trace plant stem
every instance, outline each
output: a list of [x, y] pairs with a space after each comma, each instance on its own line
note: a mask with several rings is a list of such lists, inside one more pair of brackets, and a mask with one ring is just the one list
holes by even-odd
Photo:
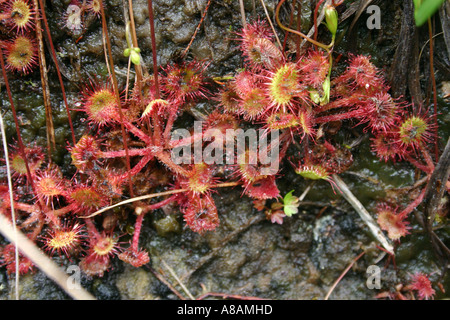
[[[103, 34], [105, 35], [108, 53], [111, 69], [112, 80], [118, 106], [121, 128], [124, 147], [126, 155], [126, 164], [128, 173], [131, 171], [130, 158], [128, 152], [128, 147], [127, 138], [123, 121], [124, 121], [124, 116], [122, 110], [122, 104], [120, 99], [120, 95], [118, 87], [117, 80], [114, 68], [114, 64], [112, 54], [110, 39], [108, 33], [105, 15], [103, 1], [99, 1], [101, 11], [102, 25]], [[134, 196], [133, 187], [131, 176], [131, 174], [128, 174], [129, 189], [130, 194], [132, 197]]]
[[184, 146], [190, 145], [194, 143], [196, 141], [203, 141], [203, 132], [198, 132], [200, 133], [195, 133], [191, 136], [177, 140], [170, 140], [168, 144], [168, 147], [171, 149]]
[[324, 299], [324, 300], [328, 300], [329, 297], [334, 290], [337, 285], [342, 279], [350, 269], [365, 253], [365, 251], [363, 251], [355, 258], [352, 261], [347, 267], [333, 284], [329, 290], [327, 294]]
[[328, 52], [330, 51], [329, 46], [323, 44], [309, 37], [301, 32], [287, 27], [282, 24], [281, 23], [279, 19], [279, 13], [281, 6], [285, 1], [286, 0], [281, 0], [276, 7], [275, 18], [279, 26], [286, 31], [287, 31], [291, 32], [300, 36], [311, 43], [317, 46], [322, 48]]
[[[295, 6], [296, 6], [296, 0], [293, 0], [292, 5], [293, 10], [290, 13], [289, 24], [289, 26], [290, 28], [293, 22]], [[283, 52], [287, 51], [286, 50], [287, 41], [290, 33], [287, 31], [285, 31], [285, 35], [284, 37], [283, 44], [282, 49], [283, 47]]]
[[418, 169], [423, 171], [428, 174], [431, 174], [432, 172], [429, 167], [423, 164], [422, 164], [417, 160], [409, 155], [407, 155], [405, 159], [415, 166]]
[[[68, 104], [65, 90], [59, 65], [57, 59], [56, 51], [55, 50], [47, 20], [45, 12], [45, 8], [43, 0], [39, 0], [40, 10], [49, 42], [51, 50], [51, 54], [52, 54], [56, 69], [58, 77], [65, 106], [68, 117], [69, 124], [71, 132], [73, 145], [74, 146], [76, 145], [76, 141], [75, 136], [70, 110]], [[37, 9], [39, 12], [38, 8]]]
[[423, 188], [423, 189], [417, 198], [406, 207], [403, 211], [399, 213], [400, 214], [398, 215], [403, 217], [409, 215], [423, 200], [425, 194], [426, 188]]
[[429, 56], [430, 64], [430, 74], [432, 82], [433, 93], [434, 115], [433, 114], [434, 120], [434, 136], [435, 140], [434, 145], [435, 156], [436, 162], [439, 157], [438, 144], [438, 133], [437, 110], [437, 100], [436, 83], [434, 71], [434, 60], [433, 55], [434, 57], [433, 42], [433, 35], [431, 22], [431, 18], [428, 18], [428, 24], [430, 43], [429, 41], [430, 49]]
[[[8, 186], [10, 205], [11, 213], [12, 227], [14, 231], [13, 237], [15, 238], [13, 240], [16, 244], [18, 241], [17, 230], [15, 213], [14, 206], [13, 184], [12, 182], [7, 143], [6, 138], [2, 113], [0, 111], [0, 129], [2, 136], [3, 147], [6, 165]], [[16, 300], [19, 300], [19, 279], [20, 275], [19, 270], [19, 253], [18, 248], [19, 247], [15, 246], [15, 296]]]
[[191, 300], [195, 300], [194, 296], [193, 296], [180, 279], [175, 273], [171, 267], [167, 265], [167, 264], [162, 258], [161, 260], [162, 264], [167, 268], [173, 277], [179, 284], [185, 292], [189, 297]]
[[149, 205], [148, 208], [151, 210], [155, 210], [167, 205], [171, 203], [177, 199], [178, 195], [178, 193], [167, 198], [166, 199], [154, 204]]
[[153, 70], [154, 80], [155, 83], [156, 99], [160, 99], [160, 92], [158, 74], [157, 54], [156, 45], [155, 29], [154, 22], [154, 16], [153, 11], [152, 0], [147, 0], [148, 6], [149, 22], [150, 26], [150, 30], [152, 47]]
[[145, 213], [143, 212], [138, 215], [135, 223], [132, 241], [132, 248], [131, 248], [133, 253], [138, 253], [139, 249], [138, 248], [140, 232], [142, 227], [143, 217], [144, 219]]
[[[297, 31], [301, 32], [302, 14], [301, 16], [302, 7], [302, 3], [300, 0], [297, 5]], [[300, 57], [300, 47], [301, 41], [300, 43], [301, 37], [296, 37], [296, 57], [299, 61]]]
[[194, 40], [199, 30], [201, 25], [205, 18], [208, 11], [210, 5], [212, 1], [210, 0], [208, 0], [206, 7], [199, 23], [197, 26], [195, 31], [188, 45], [182, 54], [182, 57], [186, 56], [186, 55]]
[[[125, 157], [125, 151], [123, 150], [120, 150], [116, 151], [106, 151], [102, 152], [100, 158], [110, 158]], [[129, 149], [129, 155], [132, 156], [144, 156], [150, 153], [151, 153], [152, 148], [151, 146], [149, 147], [138, 149]]]
[[168, 195], [172, 194], [185, 192], [189, 190], [187, 189], [177, 189], [175, 190], [171, 190], [163, 192], [145, 195], [136, 197], [129, 199], [123, 201], [107, 207], [101, 209], [88, 216], [84, 217], [82, 216], [79, 218], [90, 218], [109, 210], [126, 204], [148, 199], [160, 196]]
[[[147, 0], [148, 8], [149, 20], [151, 37], [152, 49], [153, 69], [153, 73], [155, 85], [155, 95], [156, 99], [160, 99], [161, 96], [160, 91], [158, 75], [158, 66], [157, 59], [156, 40], [155, 33], [154, 18], [152, 0]], [[153, 112], [152, 117], [153, 131], [153, 141], [156, 146], [159, 146], [161, 143], [161, 131], [159, 118], [157, 114]]]
[[[133, 176], [140, 172], [148, 162], [152, 160], [155, 157], [151, 154], [146, 154], [148, 155], [144, 155], [140, 160], [129, 172]], [[128, 177], [128, 173], [126, 173], [124, 174], [119, 176], [119, 179], [122, 180], [126, 179]]]
[[[132, 38], [133, 47], [138, 48], [138, 43], [137, 39], [135, 26], [134, 15], [132, 0], [128, 0], [129, 11], [130, 21], [130, 31]], [[141, 90], [142, 74], [142, 69], [141, 65], [135, 65], [136, 75], [136, 82], [135, 82], [138, 87], [138, 91], [140, 98], [142, 94]], [[143, 99], [139, 99], [140, 102]]]
[[101, 238], [101, 236], [99, 232], [95, 226], [92, 220], [92, 219], [89, 218], [85, 220], [85, 224], [88, 231], [93, 237], [96, 241], [97, 240]]
[[133, 134], [147, 144], [152, 144], [152, 139], [145, 133], [134, 125], [129, 121], [127, 119], [123, 119], [123, 125]]
[[85, 300], [96, 300], [91, 294], [81, 287], [72, 288], [69, 284], [72, 283], [67, 274], [51, 259], [46, 256], [42, 251], [38, 249], [36, 245], [21, 232], [17, 231], [17, 242], [16, 239], [15, 232], [10, 223], [3, 215], [0, 215], [0, 232], [16, 246], [20, 249], [21, 252], [25, 255], [43, 272], [51, 279], [57, 283], [64, 291], [74, 299]]
[[[169, 115], [169, 117], [166, 123], [166, 124], [163, 136], [164, 141], [165, 145], [169, 144], [170, 142], [171, 136], [170, 136], [173, 126], [174, 123], [176, 119], [176, 117], [178, 110], [172, 110]], [[172, 107], [178, 109], [178, 104], [176, 104]]]
[[264, 0], [260, 0], [260, 1], [262, 5], [267, 19], [275, 36], [280, 49], [282, 48], [282, 46], [280, 40], [274, 27], [270, 18], [270, 16], [265, 5]]
[[240, 9], [241, 17], [242, 24], [243, 28], [246, 28], [247, 23], [246, 21], [245, 8], [243, 0], [239, 0]]
[[[12, 97], [12, 95], [7, 75], [3, 55], [3, 51], [0, 45], [0, 64], [2, 71], [3, 78], [5, 82], [5, 85], [13, 116], [16, 130], [17, 138], [19, 146], [19, 151], [24, 161], [27, 173], [27, 178], [31, 186], [33, 192], [36, 196], [34, 180], [32, 175], [30, 169], [25, 151], [25, 149], [21, 135], [15, 107]], [[37, 202], [41, 212], [44, 212], [43, 208], [44, 206], [43, 202], [40, 198]], [[50, 216], [50, 219], [55, 222], [54, 217]]]
[[318, 10], [320, 6], [323, 2], [325, 0], [320, 0], [317, 4], [314, 11], [314, 40], [317, 41], [318, 29], [317, 22]]
[[[52, 150], [56, 147], [55, 136], [52, 113], [52, 109], [50, 99], [50, 94], [48, 80], [47, 69], [42, 31], [41, 23], [41, 19], [36, 19], [36, 38], [38, 42], [38, 48], [39, 64], [41, 80], [42, 88], [42, 93], [45, 110], [46, 118], [47, 149], [48, 153], [48, 159], [51, 159]], [[37, 0], [34, 0], [33, 3], [35, 8], [39, 7]]]
[[[435, 167], [435, 166], [431, 157], [427, 150], [426, 151], [425, 147], [421, 147], [421, 151], [424, 158], [426, 162], [428, 167], [429, 167], [430, 173], [434, 171]], [[437, 157], [436, 159], [438, 159]]]
[[333, 121], [338, 121], [353, 118], [358, 116], [359, 114], [360, 116], [360, 111], [358, 110], [354, 110], [346, 112], [326, 116], [318, 117], [314, 120], [316, 124], [317, 123], [323, 123]]

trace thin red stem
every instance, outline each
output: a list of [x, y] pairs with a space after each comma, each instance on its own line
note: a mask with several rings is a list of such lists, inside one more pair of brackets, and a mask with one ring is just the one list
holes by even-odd
[[[146, 195], [141, 196], [123, 201], [115, 204], [111, 206], [103, 208], [93, 213], [88, 216], [80, 216], [80, 218], [87, 219], [87, 218], [91, 218], [104, 212], [113, 208], [126, 204], [138, 201], [140, 201], [160, 196], [170, 195], [189, 191], [187, 188], [183, 189], [170, 190], [162, 192]], [[240, 182], [223, 182], [225, 183], [220, 183], [213, 186], [211, 187], [217, 188], [232, 187], [237, 186], [241, 184]]]
[[182, 54], [183, 58], [187, 53], [195, 38], [205, 18], [208, 11], [210, 5], [212, 1], [210, 0], [208, 0], [208, 2], [205, 9], [200, 21], [188, 45]]
[[286, 0], [281, 0], [278, 4], [276, 8], [275, 14], [275, 18], [277, 22], [277, 23], [283, 30], [288, 31], [300, 36], [301, 37], [313, 44], [317, 46], [322, 48], [328, 52], [330, 51], [329, 47], [315, 40], [310, 38], [306, 35], [301, 32], [287, 27], [282, 24], [279, 18], [279, 13], [281, 6], [285, 1]]
[[352, 261], [342, 273], [335, 282], [330, 289], [327, 294], [325, 298], [325, 300], [328, 300], [329, 297], [337, 285], [351, 268], [365, 253], [365, 251], [363, 251], [354, 259]]
[[[101, 157], [102, 158], [112, 158], [125, 157], [125, 150], [120, 150], [116, 151], [108, 151], [102, 152]], [[136, 149], [129, 149], [129, 155], [132, 156], [142, 156], [147, 155], [151, 153], [151, 147], [146, 147], [148, 148]]]
[[[301, 13], [302, 5], [300, 0], [297, 5], [297, 31], [300, 32], [301, 32], [301, 24], [302, 18]], [[301, 37], [297, 36], [296, 39], [296, 50], [297, 58], [299, 61], [300, 57], [300, 49]]]
[[406, 207], [403, 211], [399, 213], [399, 216], [404, 217], [409, 215], [423, 200], [426, 190], [426, 188], [423, 188], [421, 192], [417, 198]]
[[149, 136], [126, 119], [123, 119], [123, 125], [133, 134], [147, 144], [152, 144], [152, 140], [150, 136]]
[[42, 19], [44, 23], [50, 46], [57, 73], [58, 77], [65, 106], [68, 117], [69, 124], [71, 132], [73, 145], [76, 145], [76, 141], [74, 131], [71, 115], [68, 103], [60, 69], [57, 59], [56, 51], [55, 50], [47, 20], [45, 12], [45, 8], [43, 0], [39, 0], [39, 3], [41, 10]]
[[413, 158], [410, 156], [406, 156], [406, 160], [410, 162], [412, 164], [418, 169], [423, 171], [428, 174], [431, 174], [432, 172], [429, 167], [425, 165], [420, 163], [419, 161], [414, 158]]
[[[7, 75], [4, 61], [3, 56], [3, 51], [0, 45], [0, 63], [2, 71], [3, 78], [5, 82], [5, 85], [12, 112], [16, 130], [17, 138], [19, 146], [19, 151], [24, 161], [27, 173], [27, 178], [31, 186], [33, 193], [36, 194], [34, 180], [29, 167], [28, 161], [26, 156], [25, 149], [21, 135], [15, 107], [13, 100]], [[58, 225], [59, 223], [55, 216], [49, 214], [47, 210], [42, 210], [45, 206], [40, 198], [37, 203], [41, 211], [45, 213], [52, 222]]]
[[5, 82], [5, 85], [13, 116], [14, 121], [15, 123], [17, 138], [19, 146], [19, 150], [24, 161], [26, 168], [28, 180], [29, 180], [34, 190], [34, 185], [33, 181], [29, 167], [28, 160], [27, 160], [24, 146], [20, 131], [19, 123], [18, 122], [17, 115], [10, 88], [3, 57], [3, 51], [0, 45], [0, 61], [2, 70], [3, 78]]
[[160, 99], [160, 93], [158, 75], [157, 53], [156, 46], [156, 39], [155, 35], [154, 18], [152, 0], [147, 0], [148, 6], [149, 21], [150, 27], [150, 31], [152, 47], [152, 53], [154, 77], [156, 93], [156, 99]]
[[347, 112], [336, 114], [325, 116], [319, 117], [314, 120], [317, 123], [323, 123], [333, 121], [338, 121], [353, 118], [358, 116], [359, 114], [360, 116], [360, 111], [358, 110], [353, 110]]
[[432, 171], [433, 173], [435, 166], [431, 157], [427, 150], [423, 147], [421, 147], [421, 151], [424, 158], [431, 173]]
[[160, 117], [158, 116], [157, 112], [154, 112], [152, 115], [153, 133], [154, 133], [153, 140], [155, 146], [161, 146], [162, 138], [162, 130], [160, 125], [161, 121]]
[[323, 105], [319, 105], [314, 108], [315, 113], [318, 114], [332, 109], [347, 107], [351, 106], [359, 102], [365, 96], [363, 96], [359, 93], [354, 93], [349, 96], [348, 97], [332, 101], [328, 103]]
[[325, 0], [320, 0], [317, 4], [315, 8], [314, 15], [314, 40], [317, 41], [318, 29], [317, 22], [318, 10], [320, 6], [323, 2]]
[[62, 216], [69, 213], [70, 212], [77, 208], [76, 206], [77, 205], [73, 203], [63, 207], [55, 210], [49, 211], [51, 212], [53, 216], [58, 217]]
[[206, 298], [211, 296], [214, 297], [219, 297], [223, 299], [244, 300], [266, 300], [263, 298], [252, 296], [245, 296], [233, 294], [221, 293], [211, 292], [210, 292], [203, 294], [195, 299], [198, 300], [202, 300]]
[[145, 215], [145, 213], [140, 213], [142, 214], [139, 214], [136, 220], [133, 234], [132, 245], [132, 252], [137, 253], [139, 252], [138, 248], [140, 232], [141, 232], [143, 219]]
[[176, 119], [176, 117], [178, 110], [178, 103], [175, 103], [173, 106], [174, 110], [171, 110], [169, 117], [166, 123], [166, 125], [163, 136], [165, 144], [168, 144], [170, 141], [170, 134], [173, 127], [173, 125]]
[[155, 157], [171, 169], [172, 171], [185, 177], [189, 175], [189, 171], [180, 166], [174, 162], [173, 161], [170, 154], [166, 152], [162, 151], [155, 153]]
[[18, 202], [14, 202], [14, 209], [20, 210], [31, 214], [36, 211], [37, 207], [35, 205], [31, 205], [26, 203]]
[[199, 140], [202, 141], [203, 141], [203, 132], [199, 132], [201, 133], [195, 133], [191, 136], [177, 140], [171, 140], [168, 145], [169, 148], [173, 148], [190, 145]]
[[85, 223], [88, 231], [96, 240], [101, 238], [101, 236], [99, 232], [95, 226], [91, 218], [87, 218], [86, 220], [85, 218]]
[[434, 148], [436, 162], [439, 157], [438, 144], [438, 133], [437, 110], [437, 100], [436, 83], [434, 71], [434, 61], [433, 38], [431, 20], [432, 19], [428, 18], [429, 39], [430, 47], [429, 52], [430, 58], [430, 74], [432, 82], [433, 92], [434, 116], [433, 114], [434, 126], [434, 139], [435, 137]]
[[144, 208], [145, 213], [146, 212], [154, 210], [156, 210], [171, 203], [177, 199], [179, 195], [177, 194], [175, 194], [159, 202], [152, 204], [149, 205]]
[[135, 175], [141, 171], [149, 161], [153, 159], [153, 155], [149, 154], [151, 155], [146, 155], [142, 157], [138, 163], [127, 173], [124, 174], [120, 176], [119, 175], [119, 179], [123, 180], [127, 178], [128, 176], [128, 174]]
[[[292, 24], [294, 16], [294, 13], [295, 8], [296, 4], [296, 0], [293, 0], [292, 5], [292, 6], [294, 9], [294, 10], [291, 11], [290, 16], [289, 23], [288, 27], [290, 28]], [[290, 34], [288, 31], [285, 31], [285, 35], [283, 43], [283, 52], [287, 51], [286, 50], [286, 46], [288, 38]]]
[[[105, 15], [103, 1], [99, 1], [100, 5], [102, 22], [102, 29], [106, 39], [107, 45], [108, 54], [110, 62], [112, 79], [115, 93], [118, 104], [118, 106], [122, 135], [124, 147], [126, 155], [126, 163], [128, 174], [131, 170], [130, 158], [128, 152], [128, 147], [127, 138], [124, 125], [124, 116], [122, 110], [122, 105], [120, 99], [120, 95], [118, 87], [116, 75], [114, 69], [114, 62], [112, 57], [112, 53], [110, 39], [108, 33]], [[129, 173], [128, 178], [129, 186], [129, 190], [131, 197], [134, 197], [133, 186], [131, 176]]]

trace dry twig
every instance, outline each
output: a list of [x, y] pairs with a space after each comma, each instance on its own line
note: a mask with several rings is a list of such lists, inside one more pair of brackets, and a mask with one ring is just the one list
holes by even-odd
[[0, 233], [16, 246], [20, 251], [22, 253], [28, 257], [35, 265], [51, 279], [57, 283], [65, 292], [73, 298], [79, 300], [95, 300], [95, 297], [80, 286], [74, 287], [70, 285], [71, 281], [66, 273], [61, 270], [54, 262], [39, 249], [36, 246], [32, 241], [21, 232], [17, 230], [14, 230], [7, 218], [0, 214]]
[[361, 203], [353, 194], [350, 190], [347, 185], [338, 175], [334, 174], [333, 178], [340, 192], [344, 197], [352, 206], [357, 212], [369, 228], [372, 234], [382, 245], [389, 253], [393, 255], [394, 251], [393, 247], [389, 241], [385, 236], [377, 224]]

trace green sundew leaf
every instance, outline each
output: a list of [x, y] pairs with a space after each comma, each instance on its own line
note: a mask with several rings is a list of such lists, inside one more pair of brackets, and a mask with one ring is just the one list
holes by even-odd
[[440, 7], [444, 2], [446, 0], [414, 0], [414, 5], [415, 7], [414, 14], [416, 26], [422, 26]]
[[291, 190], [290, 192], [286, 194], [283, 200], [284, 207], [284, 212], [286, 215], [287, 216], [291, 216], [294, 214], [298, 213], [299, 200], [298, 197], [294, 196], [293, 195], [294, 190]]
[[321, 104], [325, 104], [329, 103], [330, 93], [331, 84], [330, 81], [330, 77], [328, 76], [325, 80], [322, 87], [324, 93], [322, 98], [321, 99]]

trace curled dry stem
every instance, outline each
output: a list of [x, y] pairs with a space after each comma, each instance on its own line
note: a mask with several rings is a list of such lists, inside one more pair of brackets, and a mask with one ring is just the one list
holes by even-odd
[[324, 49], [328, 54], [330, 51], [330, 49], [333, 45], [333, 43], [329, 44], [331, 45], [326, 45], [315, 40], [306, 35], [301, 32], [287, 27], [282, 24], [279, 18], [279, 13], [281, 6], [285, 1], [286, 0], [281, 0], [276, 7], [275, 16], [276, 21], [279, 26], [286, 31], [296, 34], [313, 44]]

